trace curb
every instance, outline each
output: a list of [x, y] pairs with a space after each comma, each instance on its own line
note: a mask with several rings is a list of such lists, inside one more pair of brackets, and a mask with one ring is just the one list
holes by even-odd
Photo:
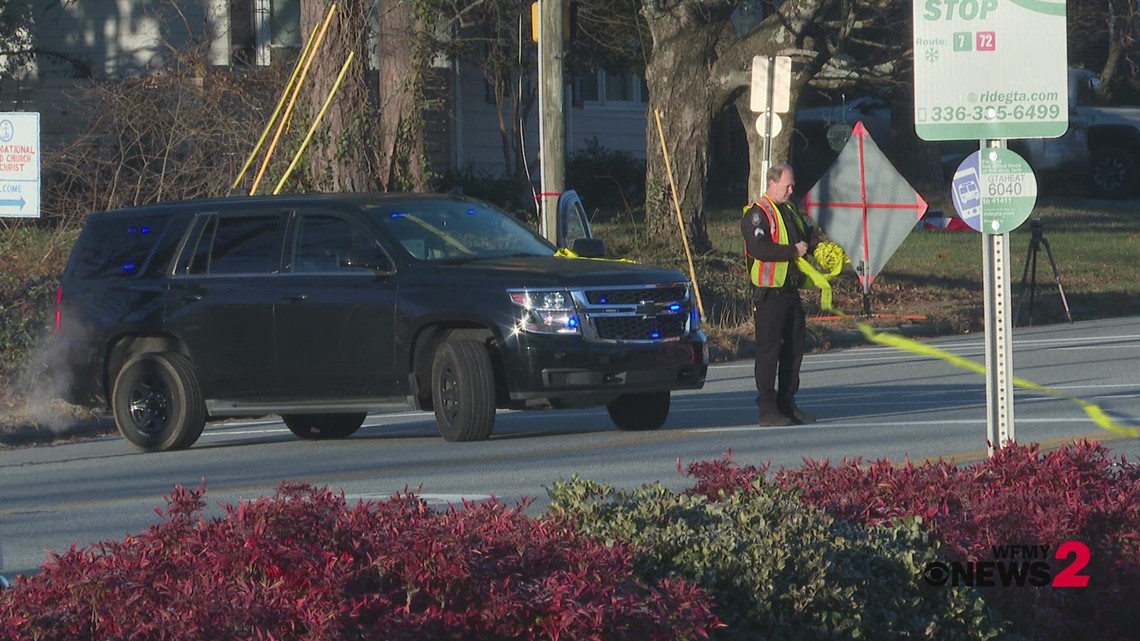
[[[874, 345], [857, 329], [846, 329], [839, 331], [829, 329], [829, 325], [814, 324], [809, 317], [806, 339], [805, 353], [823, 352], [834, 349]], [[874, 327], [875, 332], [896, 334], [915, 339], [930, 338], [962, 333], [956, 331], [951, 324], [944, 322], [923, 322], [894, 326]], [[722, 362], [753, 359], [755, 355], [755, 343], [750, 334], [731, 349], [710, 345], [711, 362], [717, 363]], [[850, 323], [844, 323], [845, 328]]]
[[[825, 329], [815, 332], [809, 330], [808, 351], [825, 351], [832, 348], [850, 347], [873, 344], [858, 329], [830, 332]], [[875, 332], [882, 333], [896, 334], [909, 338], [929, 338], [947, 335], [953, 333], [952, 328], [947, 322], [928, 322], [926, 323], [915, 323], [890, 327], [874, 327]]]

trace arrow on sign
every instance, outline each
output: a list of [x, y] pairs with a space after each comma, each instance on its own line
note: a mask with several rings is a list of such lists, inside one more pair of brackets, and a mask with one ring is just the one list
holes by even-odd
[[18, 200], [0, 200], [0, 206], [18, 206], [21, 210], [26, 203], [25, 199], [21, 196]]

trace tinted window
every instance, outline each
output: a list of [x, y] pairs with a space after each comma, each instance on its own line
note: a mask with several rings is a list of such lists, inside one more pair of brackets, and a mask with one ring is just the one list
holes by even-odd
[[216, 217], [207, 224], [199, 240], [190, 269], [190, 273], [215, 275], [224, 274], [267, 274], [274, 273], [279, 270], [281, 242], [279, 232], [280, 215]]
[[170, 220], [168, 216], [152, 215], [133, 218], [129, 221], [120, 218], [113, 220], [93, 220], [85, 226], [78, 241], [69, 266], [69, 276], [76, 279], [99, 278], [132, 278], [142, 273]]
[[303, 273], [340, 271], [351, 268], [345, 266], [346, 259], [354, 252], [364, 252], [374, 244], [347, 220], [327, 215], [301, 215], [297, 225], [293, 271]]
[[555, 249], [531, 229], [505, 213], [484, 203], [461, 201], [446, 198], [432, 199], [425, 198], [394, 204], [386, 203], [368, 208], [368, 212], [387, 236], [395, 241], [411, 256], [423, 260], [464, 261], [509, 256], [551, 256]]

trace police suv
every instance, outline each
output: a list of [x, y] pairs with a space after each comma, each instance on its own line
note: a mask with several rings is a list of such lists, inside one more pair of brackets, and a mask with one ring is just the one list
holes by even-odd
[[481, 441], [491, 435], [497, 408], [538, 409], [605, 405], [614, 424], [622, 430], [654, 430], [666, 422], [672, 391], [703, 386], [709, 355], [690, 281], [680, 272], [618, 261], [565, 257], [526, 225], [487, 203], [455, 195], [340, 194], [229, 198], [167, 203], [90, 215], [72, 253], [56, 297], [55, 333], [60, 355], [52, 369], [71, 402], [101, 402], [109, 407], [123, 436], [142, 450], [159, 451], [191, 447], [210, 419], [278, 414], [293, 433], [304, 439], [344, 438], [356, 432], [369, 412], [398, 397], [434, 414], [441, 434], [448, 441]]

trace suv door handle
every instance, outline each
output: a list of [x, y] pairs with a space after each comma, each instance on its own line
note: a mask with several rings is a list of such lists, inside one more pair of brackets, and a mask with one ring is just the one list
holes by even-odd
[[308, 299], [308, 295], [303, 293], [298, 293], [294, 294], [287, 294], [282, 297], [288, 301], [297, 301], [295, 302], [303, 301]]

